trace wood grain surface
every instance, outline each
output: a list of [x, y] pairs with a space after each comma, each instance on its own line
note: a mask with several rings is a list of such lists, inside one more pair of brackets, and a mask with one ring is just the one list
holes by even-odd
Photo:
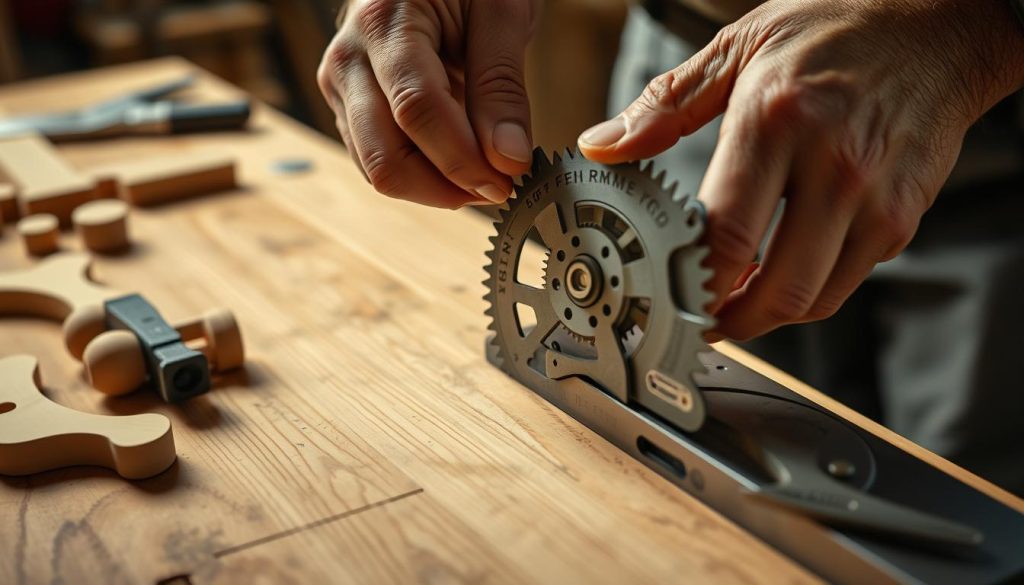
[[[249, 132], [162, 138], [134, 138], [61, 146], [61, 152], [81, 170], [125, 159], [214, 149], [239, 158], [239, 190], [131, 211], [132, 253], [96, 259], [94, 278], [116, 288], [143, 293], [171, 322], [220, 305], [234, 310], [246, 338], [247, 370], [219, 379], [211, 393], [177, 406], [162, 404], [153, 392], [108, 399], [85, 385], [80, 366], [62, 348], [58, 324], [14, 317], [0, 321], [0, 355], [29, 353], [39, 357], [48, 395], [58, 403], [107, 415], [159, 411], [172, 419], [179, 458], [168, 472], [149, 480], [131, 483], [99, 468], [73, 468], [0, 482], [0, 583], [298, 582], [806, 583], [815, 577], [677, 489], [489, 365], [484, 358], [483, 255], [492, 227], [481, 214], [428, 209], [375, 195], [336, 143], [265, 107], [258, 107]], [[0, 88], [0, 110], [15, 112], [79, 105], [190, 71], [184, 61], [162, 61]], [[30, 265], [11, 231], [0, 238], [0, 270]], [[204, 74], [194, 96], [209, 100], [237, 97], [238, 91]], [[274, 162], [293, 158], [309, 159], [314, 169], [299, 175], [275, 174]], [[1020, 502], [947, 463], [939, 463], [1005, 501]], [[73, 232], [63, 234], [64, 249], [82, 249]]]

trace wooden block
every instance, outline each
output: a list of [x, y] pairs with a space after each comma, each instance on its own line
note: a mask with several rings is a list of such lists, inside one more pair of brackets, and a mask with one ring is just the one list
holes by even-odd
[[40, 379], [37, 359], [27, 355], [15, 355], [0, 360], [0, 473], [7, 475], [26, 475], [73, 465], [97, 465], [109, 468], [127, 479], [143, 479], [160, 473], [172, 465], [176, 456], [170, 421], [163, 415], [150, 413], [127, 416], [107, 416], [80, 412], [52, 402], [40, 393]]
[[88, 254], [67, 252], [54, 255], [25, 270], [0, 272], [0, 315], [38, 316], [63, 321], [73, 310], [89, 305], [101, 304], [107, 300], [121, 295], [118, 291], [97, 285], [87, 278], [90, 262]]
[[146, 206], [236, 188], [235, 162], [233, 158], [216, 153], [193, 153], [181, 155], [150, 158], [137, 161], [127, 161], [89, 170], [89, 175], [97, 180], [116, 180], [120, 185], [120, 196], [135, 206]]
[[18, 206], [18, 192], [14, 184], [8, 183], [0, 183], [0, 223], [5, 222], [13, 223], [20, 218]]
[[128, 237], [127, 224], [128, 205], [123, 201], [115, 199], [100, 199], [84, 204], [73, 211], [72, 218], [75, 228], [86, 248], [94, 252], [103, 253], [115, 252], [126, 248], [131, 244]]
[[70, 226], [70, 216], [75, 207], [94, 198], [94, 182], [70, 166], [59, 154], [46, 139], [38, 135], [25, 135], [18, 137], [0, 140], [0, 180], [16, 185], [18, 189], [19, 210], [22, 215], [49, 213], [57, 217], [61, 225]]
[[59, 248], [59, 222], [56, 216], [46, 213], [40, 213], [24, 217], [17, 223], [17, 229], [23, 241], [27, 254], [35, 256], [44, 256], [56, 252]]

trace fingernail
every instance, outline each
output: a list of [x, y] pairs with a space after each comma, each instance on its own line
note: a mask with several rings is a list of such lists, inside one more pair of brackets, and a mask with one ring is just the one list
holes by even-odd
[[495, 126], [492, 138], [493, 146], [498, 153], [507, 158], [523, 163], [530, 162], [532, 158], [532, 148], [525, 129], [519, 124], [515, 122], [500, 122]]
[[505, 192], [504, 190], [497, 186], [492, 184], [487, 184], [474, 189], [474, 192], [479, 196], [493, 203], [503, 203], [508, 198], [510, 194]]
[[619, 141], [626, 134], [626, 128], [624, 122], [619, 116], [595, 126], [584, 132], [580, 137], [580, 142], [590, 146], [601, 147], [607, 147]]
[[466, 207], [481, 206], [494, 205], [491, 201], [480, 199], [470, 200], [465, 202], [458, 207], [459, 210]]

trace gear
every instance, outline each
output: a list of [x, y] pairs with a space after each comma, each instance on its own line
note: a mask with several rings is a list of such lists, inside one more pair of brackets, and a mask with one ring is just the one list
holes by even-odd
[[[703, 308], [712, 298], [703, 288], [711, 273], [700, 265], [708, 250], [697, 243], [703, 231], [702, 207], [690, 196], [675, 196], [675, 185], [664, 186], [664, 172], [654, 177], [651, 164], [601, 165], [568, 150], [550, 159], [538, 148], [530, 174], [516, 188], [516, 195], [501, 211], [489, 256], [487, 287], [494, 359], [505, 372], [531, 387], [549, 388], [571, 378], [582, 378], [624, 402], [638, 404], [684, 431], [699, 429], [705, 417], [704, 402], [693, 375], [704, 370], [697, 353], [708, 350], [702, 335], [713, 323]], [[541, 241], [545, 248], [543, 285], [535, 288], [519, 277], [529, 239]]]

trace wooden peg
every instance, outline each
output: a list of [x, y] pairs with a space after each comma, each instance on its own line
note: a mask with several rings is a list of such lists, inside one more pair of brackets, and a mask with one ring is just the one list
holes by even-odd
[[244, 346], [240, 329], [231, 310], [221, 308], [207, 311], [197, 318], [177, 323], [174, 327], [186, 342], [202, 340], [202, 345], [196, 348], [206, 356], [212, 371], [221, 372], [241, 367], [244, 363]]
[[89, 255], [82, 253], [62, 252], [49, 257], [30, 268], [18, 271], [0, 272], [0, 315], [28, 315], [54, 319], [62, 322], [76, 308], [92, 304], [101, 306], [105, 300], [122, 295], [118, 291], [95, 284], [88, 279], [90, 260]]
[[96, 253], [110, 253], [125, 249], [130, 244], [128, 236], [127, 225], [128, 206], [124, 201], [113, 199], [101, 199], [86, 203], [75, 209], [72, 215], [73, 223], [86, 248]]
[[105, 307], [100, 304], [87, 304], [75, 308], [64, 320], [62, 324], [62, 332], [65, 345], [69, 352], [75, 359], [82, 360], [85, 349], [92, 340], [107, 330]]
[[83, 353], [83, 360], [89, 385], [109, 395], [122, 395], [135, 391], [145, 382], [147, 375], [143, 353], [138, 339], [131, 331], [116, 329], [103, 332], [88, 343]]
[[4, 222], [13, 223], [17, 221], [20, 217], [17, 198], [18, 193], [16, 187], [10, 183], [0, 183], [0, 221]]
[[88, 173], [96, 181], [116, 181], [120, 186], [120, 196], [135, 206], [147, 206], [215, 192], [233, 189], [237, 186], [234, 159], [218, 153], [200, 152], [172, 156], [148, 158], [140, 160], [120, 162], [109, 166], [90, 169]]
[[98, 465], [111, 469], [126, 479], [143, 479], [161, 473], [173, 464], [176, 456], [170, 421], [163, 415], [151, 413], [127, 416], [107, 416], [80, 412], [52, 402], [40, 393], [40, 379], [37, 359], [26, 354], [0, 359], [0, 473], [7, 475], [26, 475], [73, 465]]
[[59, 222], [56, 216], [46, 213], [40, 213], [24, 217], [17, 223], [17, 229], [22, 239], [27, 253], [34, 256], [44, 256], [56, 252], [59, 248]]
[[75, 207], [94, 198], [95, 194], [94, 182], [70, 166], [44, 137], [37, 135], [25, 135], [0, 140], [0, 179], [17, 187], [21, 215], [48, 213], [55, 215], [63, 226], [69, 226], [71, 214]]

